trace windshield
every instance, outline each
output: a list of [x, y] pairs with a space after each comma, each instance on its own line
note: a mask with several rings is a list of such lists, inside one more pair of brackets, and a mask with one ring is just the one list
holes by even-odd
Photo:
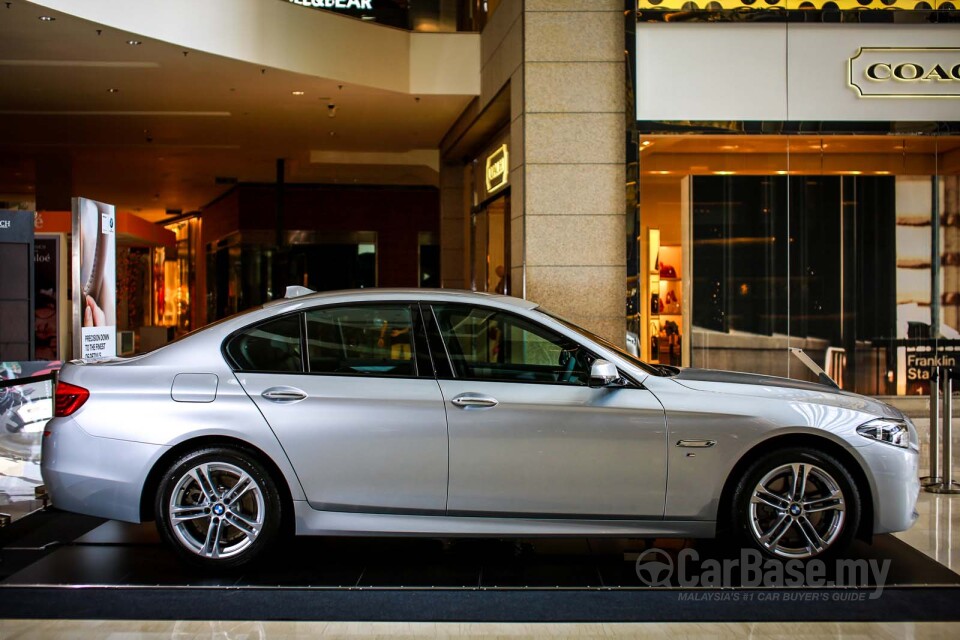
[[539, 308], [536, 310], [561, 323], [565, 326], [574, 331], [585, 336], [591, 340], [616, 353], [633, 365], [639, 368], [648, 374], [662, 377], [675, 375], [679, 371], [674, 368], [663, 365], [652, 365], [645, 362], [610, 341], [591, 332], [553, 313], [552, 313]]

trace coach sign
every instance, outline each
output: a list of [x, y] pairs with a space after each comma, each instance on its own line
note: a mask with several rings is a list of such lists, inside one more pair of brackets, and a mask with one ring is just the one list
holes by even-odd
[[960, 48], [898, 48], [862, 47], [849, 61], [849, 84], [862, 98], [929, 97], [960, 98]]

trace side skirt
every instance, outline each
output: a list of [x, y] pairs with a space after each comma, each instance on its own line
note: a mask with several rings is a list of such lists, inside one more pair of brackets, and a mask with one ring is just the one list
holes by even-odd
[[304, 501], [294, 501], [297, 535], [394, 536], [484, 537], [562, 536], [665, 537], [713, 538], [716, 531], [716, 521], [692, 521], [597, 519], [522, 518], [389, 514], [323, 511], [313, 509]]

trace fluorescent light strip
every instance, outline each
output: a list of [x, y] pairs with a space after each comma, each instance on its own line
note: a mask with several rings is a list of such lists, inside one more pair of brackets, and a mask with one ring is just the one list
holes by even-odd
[[23, 110], [0, 110], [0, 115], [15, 116], [136, 116], [141, 117], [145, 116], [152, 117], [231, 117], [233, 113], [224, 111], [96, 111], [45, 111]]
[[17, 67], [52, 67], [107, 68], [129, 68], [136, 69], [159, 68], [161, 64], [154, 62], [91, 61], [79, 60], [30, 60], [0, 59], [0, 66]]

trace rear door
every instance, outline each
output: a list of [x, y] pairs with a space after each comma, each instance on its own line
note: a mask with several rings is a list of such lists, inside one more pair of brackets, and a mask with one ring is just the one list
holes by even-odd
[[227, 345], [228, 356], [238, 370], [237, 377], [273, 429], [295, 469], [312, 508], [336, 511], [440, 513], [445, 509], [447, 486], [447, 428], [441, 393], [431, 367], [417, 305], [384, 303], [320, 307], [274, 319], [235, 336]]

